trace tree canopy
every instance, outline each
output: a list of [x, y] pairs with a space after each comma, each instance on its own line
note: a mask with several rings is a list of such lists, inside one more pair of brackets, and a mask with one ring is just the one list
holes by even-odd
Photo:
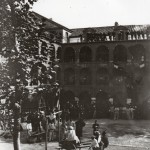
[[14, 129], [15, 133], [14, 140], [14, 149], [17, 150], [19, 149], [19, 146], [16, 141], [17, 141], [19, 131], [18, 128], [18, 121], [20, 110], [20, 102], [24, 99], [26, 91], [25, 87], [29, 84], [28, 83], [31, 79], [31, 86], [34, 82], [42, 84], [47, 82], [51, 84], [51, 81], [54, 76], [53, 65], [54, 57], [52, 56], [54, 52], [52, 51], [54, 50], [51, 44], [51, 39], [47, 39], [47, 38], [44, 34], [45, 19], [38, 20], [34, 14], [30, 9], [36, 0], [0, 0], [0, 54], [1, 58], [0, 71], [1, 96], [1, 98], [6, 98], [6, 104], [8, 104], [9, 108], [13, 110], [14, 114]]

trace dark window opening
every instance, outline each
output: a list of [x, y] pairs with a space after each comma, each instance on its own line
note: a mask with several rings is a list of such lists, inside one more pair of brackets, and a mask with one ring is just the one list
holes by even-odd
[[74, 62], [75, 60], [75, 50], [72, 48], [70, 47], [65, 49], [64, 58], [64, 62]]
[[92, 59], [92, 52], [90, 48], [85, 46], [86, 47], [82, 47], [80, 51], [79, 58], [80, 62], [90, 62]]
[[66, 85], [73, 85], [75, 82], [75, 73], [73, 69], [69, 68], [70, 69], [66, 69], [64, 73], [64, 81]]
[[119, 46], [116, 46], [113, 53], [114, 57], [114, 63], [123, 63], [127, 62], [127, 51], [125, 47], [121, 45], [117, 45]]
[[143, 46], [141, 45], [136, 45], [129, 48], [129, 49], [131, 56], [132, 63], [133, 62], [138, 63], [141, 63], [145, 61], [145, 50]]
[[101, 62], [108, 62], [109, 60], [109, 52], [108, 48], [104, 46], [100, 46], [100, 48], [99, 46], [96, 52], [96, 61]]
[[91, 82], [91, 73], [89, 69], [87, 68], [85, 68], [81, 70], [80, 73], [80, 84], [83, 85], [89, 85]]

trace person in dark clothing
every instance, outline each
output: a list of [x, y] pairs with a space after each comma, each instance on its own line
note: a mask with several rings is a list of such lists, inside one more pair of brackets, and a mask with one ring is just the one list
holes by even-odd
[[34, 117], [34, 118], [33, 122], [34, 120], [35, 132], [41, 132], [40, 121], [41, 123], [41, 120], [40, 115], [37, 111]]
[[85, 123], [83, 119], [81, 117], [79, 120], [75, 122], [76, 126], [76, 134], [78, 137], [81, 142], [80, 138], [82, 137], [82, 130], [85, 125]]
[[32, 132], [35, 132], [36, 130], [35, 117], [35, 113], [32, 114], [30, 113], [27, 118], [27, 122], [30, 123], [31, 123], [32, 128]]
[[97, 120], [94, 121], [96, 122], [92, 125], [93, 131], [93, 135], [95, 135], [95, 131], [98, 131], [99, 129], [99, 123], [98, 125]]
[[101, 141], [102, 141], [104, 145], [103, 144], [103, 149], [107, 148], [109, 144], [108, 138], [106, 134], [106, 131], [103, 131], [101, 137]]

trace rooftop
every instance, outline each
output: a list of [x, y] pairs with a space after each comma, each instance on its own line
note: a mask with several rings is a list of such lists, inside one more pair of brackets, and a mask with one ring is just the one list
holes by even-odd
[[119, 30], [127, 30], [129, 32], [145, 32], [150, 31], [150, 25], [125, 25], [123, 26], [117, 26], [117, 27], [115, 26], [111, 26], [97, 27], [81, 28], [71, 29], [73, 31], [71, 35], [72, 36], [78, 36], [83, 35], [83, 33], [87, 31], [87, 32], [92, 33], [99, 33], [97, 34], [104, 33], [106, 34], [114, 32], [114, 30], [118, 29]]

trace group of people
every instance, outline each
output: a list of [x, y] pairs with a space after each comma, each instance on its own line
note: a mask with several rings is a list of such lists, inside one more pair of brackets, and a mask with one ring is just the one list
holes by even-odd
[[61, 114], [63, 112], [56, 110], [58, 109], [52, 109], [54, 110], [50, 110], [48, 114], [44, 114], [46, 113], [43, 111], [36, 111], [31, 113], [27, 113], [25, 117], [23, 118], [23, 122], [27, 122], [27, 127], [29, 135], [36, 134], [43, 132], [48, 132], [48, 140], [50, 141], [54, 140], [54, 136], [56, 139], [56, 133], [58, 130], [58, 121], [57, 116], [58, 118], [57, 114]]
[[66, 123], [65, 120], [62, 124], [60, 130], [61, 128], [61, 134], [62, 132], [61, 136], [61, 140], [62, 142], [67, 141], [74, 141], [77, 143], [75, 144], [80, 144], [81, 142], [81, 140], [83, 128], [85, 125], [85, 123], [83, 119], [81, 118], [79, 119], [75, 122], [71, 120], [68, 120]]
[[63, 111], [61, 117], [67, 120], [68, 119], [70, 118], [71, 119], [75, 120], [79, 118], [87, 118], [87, 119], [91, 118], [95, 118], [96, 116], [96, 103], [88, 103], [88, 102], [83, 104], [83, 103], [78, 102], [80, 101], [70, 102], [68, 101], [66, 104], [62, 105], [62, 109]]
[[[63, 118], [61, 117], [63, 112], [55, 109], [56, 110], [52, 110], [47, 114], [46, 115], [44, 111], [41, 111], [33, 113], [28, 114], [26, 118], [27, 123], [32, 125], [31, 126], [32, 134], [34, 133], [38, 133], [43, 132], [41, 131], [47, 132], [48, 137], [48, 141], [51, 141], [58, 140], [62, 142], [67, 141], [74, 141], [77, 143], [75, 144], [80, 144], [82, 139], [83, 128], [86, 124], [83, 118], [81, 117], [75, 121], [74, 121], [70, 118]], [[100, 127], [96, 119], [95, 122], [92, 126], [93, 130], [93, 136], [90, 138], [92, 139], [91, 146], [90, 145], [89, 149], [99, 148], [102, 150], [106, 147], [108, 146], [108, 139], [106, 135], [106, 131], [100, 132]], [[58, 114], [60, 114], [59, 118], [58, 115]]]
[[110, 114], [110, 118], [115, 120], [122, 119], [128, 119], [128, 120], [132, 119], [133, 121], [134, 117], [134, 113], [135, 109], [134, 107], [129, 105], [125, 107], [121, 107], [113, 106], [114, 105], [110, 106], [110, 111], [109, 109]]
[[95, 120], [95, 122], [92, 127], [93, 129], [93, 136], [90, 138], [92, 139], [91, 146], [90, 145], [89, 149], [97, 150], [95, 149], [104, 150], [107, 146], [108, 148], [109, 143], [108, 138], [106, 134], [106, 131], [102, 131], [102, 134], [100, 131], [100, 127], [98, 123], [97, 124], [97, 120]]
[[[71, 137], [70, 134], [68, 134], [72, 128], [76, 131], [77, 132], [75, 132], [79, 140], [82, 136], [82, 129], [85, 125], [85, 123], [83, 119], [82, 118], [78, 119], [75, 123], [70, 117], [63, 118], [62, 116], [63, 112], [56, 109], [52, 109], [54, 110], [49, 110], [51, 111], [47, 114], [46, 115], [44, 111], [37, 111], [33, 113], [30, 113], [26, 114], [26, 117], [24, 117], [23, 121], [28, 123], [27, 127], [29, 131], [29, 135], [41, 133], [46, 131], [48, 136], [48, 141], [51, 141], [58, 140], [58, 138], [61, 140], [73, 138], [75, 136]], [[74, 133], [72, 132], [71, 132], [72, 134]], [[75, 139], [77, 139], [76, 137]]]
[[[80, 119], [73, 123], [72, 121], [69, 122], [67, 127], [67, 123], [66, 122], [66, 126], [63, 138], [60, 143], [63, 144], [67, 141], [73, 141], [71, 142], [75, 141], [77, 145], [78, 143], [80, 146], [82, 134], [82, 130], [85, 125], [85, 124], [84, 120], [80, 118]], [[100, 127], [98, 123], [97, 124], [97, 120], [95, 120], [95, 122], [92, 126], [93, 130], [93, 134], [91, 138], [91, 143], [89, 147], [89, 149], [95, 150], [99, 149], [100, 150], [104, 150], [104, 148], [106, 148], [109, 144], [108, 138], [106, 134], [106, 131], [104, 131], [100, 132]]]

